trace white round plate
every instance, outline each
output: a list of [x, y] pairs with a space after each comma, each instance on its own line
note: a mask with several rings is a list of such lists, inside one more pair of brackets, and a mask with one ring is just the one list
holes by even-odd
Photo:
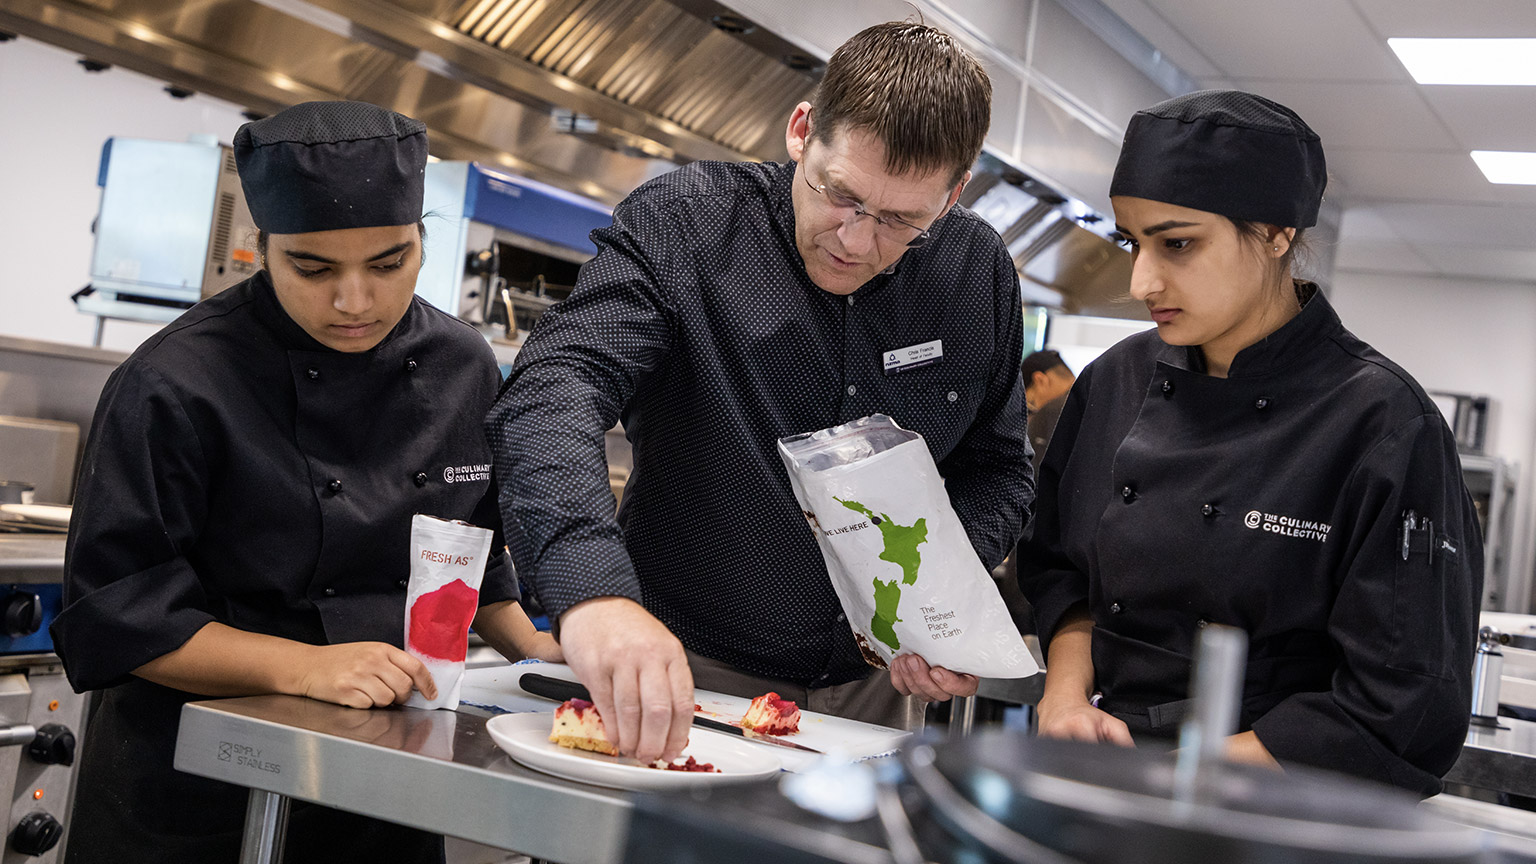
[[722, 734], [696, 728], [692, 729], [683, 759], [692, 756], [700, 762], [713, 764], [721, 773], [669, 771], [647, 767], [630, 758], [609, 756], [563, 747], [548, 741], [554, 715], [544, 712], [499, 715], [487, 720], [487, 728], [496, 744], [518, 762], [547, 774], [612, 788], [639, 790], [662, 790], [742, 781], [772, 776], [780, 771], [780, 761], [762, 745], [754, 744]]

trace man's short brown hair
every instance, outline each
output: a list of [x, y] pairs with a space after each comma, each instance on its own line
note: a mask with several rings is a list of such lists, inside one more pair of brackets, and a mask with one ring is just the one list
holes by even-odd
[[992, 89], [989, 77], [975, 57], [940, 30], [923, 24], [904, 21], [879, 24], [857, 33], [834, 52], [813, 100], [812, 132], [814, 139], [828, 145], [838, 129], [849, 127], [867, 130], [885, 144], [887, 170], [899, 176], [916, 171], [949, 170], [957, 183], [979, 156], [990, 122]]

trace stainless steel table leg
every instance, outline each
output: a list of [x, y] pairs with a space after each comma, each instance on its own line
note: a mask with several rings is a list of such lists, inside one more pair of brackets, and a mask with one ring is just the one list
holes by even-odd
[[287, 796], [260, 790], [252, 789], [249, 797], [240, 860], [240, 864], [281, 864], [283, 856], [283, 846], [291, 801]]
[[957, 696], [953, 698], [950, 710], [949, 737], [964, 737], [970, 734], [973, 726], [975, 709], [975, 696], [961, 697]]

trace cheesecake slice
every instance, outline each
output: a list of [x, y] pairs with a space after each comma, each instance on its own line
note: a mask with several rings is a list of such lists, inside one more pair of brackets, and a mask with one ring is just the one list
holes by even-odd
[[781, 699], [776, 692], [770, 692], [754, 699], [739, 725], [747, 732], [768, 735], [784, 735], [797, 732], [800, 715], [800, 711], [794, 702]]
[[572, 699], [563, 703], [556, 709], [549, 741], [563, 747], [590, 751], [610, 755], [619, 755], [616, 747], [606, 736], [602, 719], [591, 702], [580, 699]]

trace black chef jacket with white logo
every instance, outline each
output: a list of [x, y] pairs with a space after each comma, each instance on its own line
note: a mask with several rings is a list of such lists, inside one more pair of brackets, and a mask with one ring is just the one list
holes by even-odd
[[1086, 368], [1073, 388], [1043, 463], [1034, 537], [1023, 549], [1019, 575], [1047, 645], [1067, 609], [1086, 600], [1095, 625], [1092, 652], [1103, 707], [1141, 730], [1175, 727], [1185, 699], [1195, 636], [1208, 622], [1240, 627], [1251, 638], [1241, 721], [1278, 760], [1339, 770], [1431, 795], [1458, 755], [1468, 724], [1473, 641], [1482, 573], [1481, 534], [1452, 437], [1436, 407], [1404, 371], [1344, 329], [1325, 297], [1315, 292], [1300, 313], [1271, 336], [1237, 354], [1226, 380], [1203, 374], [1199, 350], [1167, 346], [1150, 330], [1119, 343]]
[[[144, 344], [111, 377], [102, 395], [82, 465], [67, 553], [65, 607], [51, 631], [75, 689], [108, 689], [88, 729], [70, 848], [97, 841], [111, 860], [136, 860], [134, 850], [157, 850], [152, 861], [193, 860], [238, 839], [244, 790], [172, 771], [171, 758], [179, 705], [192, 696], [130, 676], [130, 671], [178, 647], [209, 622], [313, 644], [371, 641], [402, 645], [412, 516], [418, 512], [499, 527], [480, 422], [499, 385], [498, 367], [484, 339], [464, 324], [415, 299], [401, 323], [373, 350], [349, 355], [317, 343], [282, 311], [265, 271], [198, 305]], [[517, 598], [516, 581], [503, 555], [495, 555], [483, 580], [481, 604]], [[209, 847], [197, 835], [228, 834]], [[116, 800], [125, 788], [138, 789], [129, 800]]]
[[[537, 323], [486, 425], [502, 481], [502, 506], [517, 566], [553, 617], [587, 598], [622, 595], [643, 602], [690, 650], [752, 673], [824, 687], [868, 675], [776, 448], [777, 439], [883, 412], [924, 437], [972, 544], [989, 568], [1004, 558], [1019, 534], [1033, 494], [1021, 376], [1022, 312], [1015, 268], [994, 228], [958, 206], [933, 227], [933, 239], [848, 296], [833, 295], [811, 282], [795, 245], [792, 194], [796, 165], [700, 162], [645, 183], [615, 210], [614, 225], [592, 233], [600, 252], [584, 265], [574, 293]], [[602, 433], [621, 417], [635, 457], [617, 523], [605, 471]], [[941, 362], [886, 374], [888, 352], [941, 340]]]

